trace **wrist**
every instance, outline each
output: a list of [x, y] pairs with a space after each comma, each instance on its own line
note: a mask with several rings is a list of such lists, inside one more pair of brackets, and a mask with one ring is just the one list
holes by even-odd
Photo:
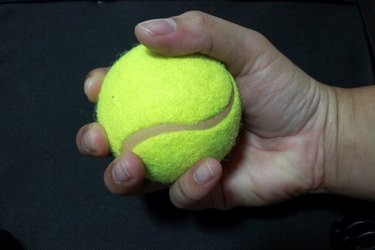
[[375, 185], [374, 181], [375, 171], [375, 159], [372, 154], [375, 150], [375, 136], [373, 132], [375, 125], [375, 120], [373, 114], [375, 107], [373, 100], [375, 89], [373, 86], [353, 89], [331, 88], [332, 97], [330, 103], [330, 110], [327, 117], [325, 153], [324, 178], [321, 189], [326, 192], [359, 198], [373, 200], [375, 196]]
[[313, 137], [311, 140], [316, 142], [316, 159], [313, 168], [309, 193], [331, 193], [335, 188], [336, 182], [335, 177], [337, 165], [337, 154], [336, 150], [337, 138], [337, 112], [338, 108], [337, 105], [337, 93], [335, 88], [315, 81], [319, 90], [319, 103], [315, 111], [315, 115], [311, 117], [313, 125], [311, 129], [316, 131], [312, 133]]
[[325, 85], [327, 99], [326, 106], [326, 114], [325, 119], [323, 137], [324, 135], [323, 144], [323, 157], [322, 164], [323, 176], [320, 187], [316, 190], [319, 192], [324, 193], [334, 193], [337, 185], [336, 182], [336, 175], [338, 164], [337, 146], [338, 136], [338, 101], [340, 94], [339, 89]]

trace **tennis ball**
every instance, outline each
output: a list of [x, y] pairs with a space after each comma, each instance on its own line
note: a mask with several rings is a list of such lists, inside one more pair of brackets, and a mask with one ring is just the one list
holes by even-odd
[[224, 65], [213, 59], [198, 54], [194, 55], [178, 57], [165, 57], [151, 51], [142, 45], [138, 46], [127, 52], [116, 61], [106, 76], [100, 91], [96, 111], [98, 121], [105, 129], [112, 152], [116, 157], [123, 151], [131, 150], [141, 158], [145, 165], [147, 179], [163, 183], [172, 183], [196, 162], [207, 157], [211, 157], [221, 160], [227, 155], [236, 142], [240, 124], [241, 108], [238, 92], [235, 81]]

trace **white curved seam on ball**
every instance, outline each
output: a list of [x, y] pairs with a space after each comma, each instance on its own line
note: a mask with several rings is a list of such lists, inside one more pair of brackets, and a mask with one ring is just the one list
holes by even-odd
[[162, 124], [146, 128], [141, 129], [135, 132], [130, 135], [125, 139], [122, 147], [122, 151], [130, 151], [136, 147], [139, 144], [153, 137], [158, 136], [162, 134], [184, 131], [202, 130], [209, 129], [215, 126], [225, 119], [229, 114], [232, 108], [234, 101], [234, 89], [233, 85], [235, 82], [231, 79], [231, 93], [229, 101], [225, 108], [219, 113], [211, 117], [196, 124], [190, 125], [171, 123]]

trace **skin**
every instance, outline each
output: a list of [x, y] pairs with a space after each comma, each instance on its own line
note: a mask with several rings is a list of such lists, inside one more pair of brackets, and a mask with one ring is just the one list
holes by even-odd
[[[319, 192], [327, 192], [374, 200], [375, 194], [375, 184], [372, 184], [375, 176], [375, 159], [371, 156], [375, 146], [375, 139], [371, 131], [375, 126], [375, 117], [370, 115], [375, 106], [373, 99], [375, 92], [373, 87], [353, 89], [344, 89], [334, 88], [319, 82], [306, 74], [281, 53], [262, 35], [257, 32], [195, 10], [172, 18], [147, 21], [137, 25], [135, 29], [135, 35], [140, 42], [154, 51], [165, 55], [174, 56], [200, 53], [217, 59], [223, 62], [236, 79], [240, 92], [243, 109], [243, 129], [240, 134], [238, 144], [233, 150], [229, 159], [221, 163], [214, 159], [202, 159], [169, 187], [170, 198], [174, 205], [180, 208], [195, 210], [210, 208], [226, 210], [236, 206], [261, 206], [284, 201], [302, 195]], [[141, 159], [132, 152], [124, 152], [121, 156], [115, 159], [108, 167], [104, 174], [104, 180], [107, 187], [111, 192], [121, 195], [131, 195], [155, 191], [166, 187], [143, 179], [145, 171]], [[79, 130], [76, 141], [79, 151], [84, 155], [102, 157], [110, 155], [108, 143], [103, 129], [97, 122], [86, 125]], [[91, 71], [85, 80], [84, 91], [89, 101], [96, 103], [102, 82], [109, 68], [99, 68]]]

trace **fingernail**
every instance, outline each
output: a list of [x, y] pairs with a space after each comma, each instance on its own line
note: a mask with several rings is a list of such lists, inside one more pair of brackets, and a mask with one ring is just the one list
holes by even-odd
[[87, 153], [91, 153], [95, 151], [95, 148], [93, 146], [92, 137], [93, 139], [91, 126], [89, 126], [88, 125], [87, 130], [83, 135], [82, 140], [82, 144], [84, 149]]
[[126, 155], [121, 157], [114, 163], [114, 165], [112, 169], [112, 177], [116, 183], [122, 183], [130, 181], [132, 178], [127, 169], [127, 164]]
[[193, 179], [199, 184], [204, 184], [206, 183], [214, 177], [214, 173], [208, 161], [204, 161], [202, 165], [196, 169], [194, 173], [193, 174]]
[[138, 25], [142, 30], [156, 36], [165, 35], [172, 33], [175, 31], [177, 26], [175, 21], [172, 19], [168, 18], [166, 19], [155, 19], [146, 21], [139, 24]]

